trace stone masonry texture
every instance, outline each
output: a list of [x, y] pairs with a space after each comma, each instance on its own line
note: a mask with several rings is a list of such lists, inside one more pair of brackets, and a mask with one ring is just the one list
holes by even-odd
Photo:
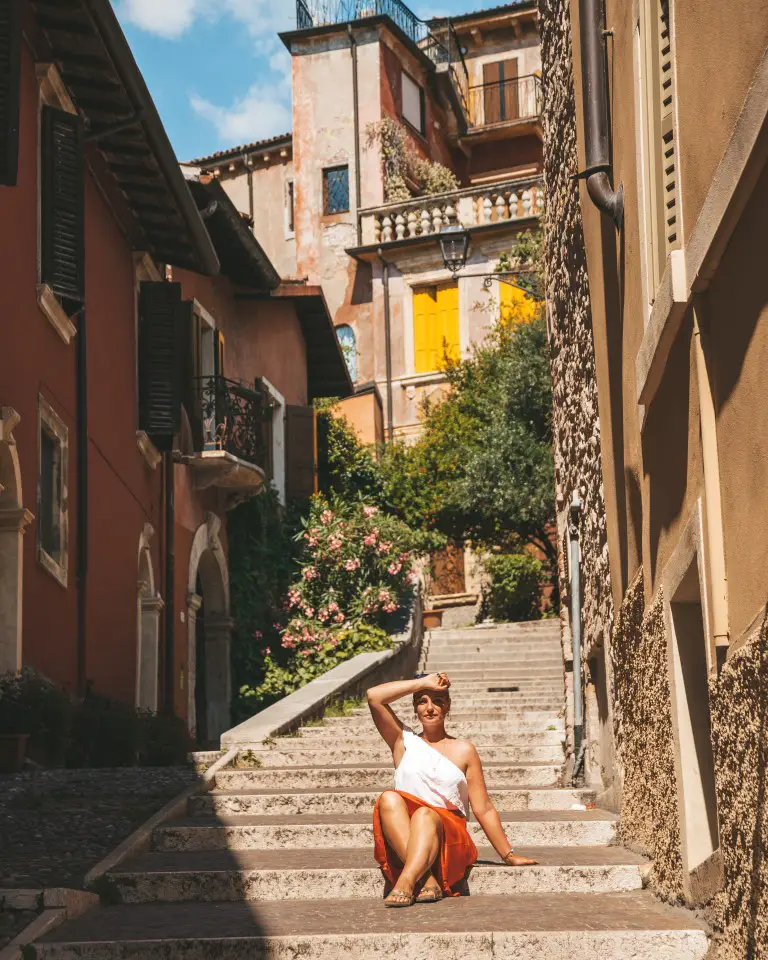
[[768, 841], [768, 804], [766, 799], [768, 774], [768, 613], [754, 638], [727, 662], [716, 682], [711, 683], [711, 703], [721, 841], [724, 865], [724, 888], [714, 901], [713, 919], [721, 934], [717, 960], [757, 960], [768, 957], [768, 859], [765, 848]]
[[667, 662], [667, 639], [661, 593], [644, 616], [644, 585], [642, 571], [632, 583], [619, 611], [611, 649], [615, 689], [614, 720], [617, 754], [623, 773], [620, 834], [625, 844], [653, 858], [653, 883], [657, 892], [674, 900], [682, 890], [682, 865], [673, 741], [670, 691]]

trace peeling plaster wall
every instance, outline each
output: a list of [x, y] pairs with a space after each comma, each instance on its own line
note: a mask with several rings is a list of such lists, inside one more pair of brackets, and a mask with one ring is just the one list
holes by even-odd
[[749, 642], [729, 659], [718, 679], [710, 686], [721, 838], [724, 866], [724, 887], [713, 903], [713, 920], [723, 935], [715, 954], [718, 960], [760, 959], [768, 956], [768, 859], [765, 848], [768, 838], [768, 731], [768, 611], [768, 607], [762, 621]]
[[[578, 490], [583, 506], [581, 526], [584, 654], [609, 642], [613, 613], [602, 468], [601, 445], [589, 285], [578, 191], [569, 177], [578, 170], [569, 8], [565, 0], [540, 0], [544, 98], [543, 122], [545, 137], [544, 177], [547, 201], [544, 222], [547, 297], [554, 398], [554, 444], [558, 530], [561, 544], [560, 572], [565, 660], [571, 660], [568, 572], [566, 556], [569, 506], [574, 490]], [[602, 746], [597, 738], [591, 742], [588, 769], [591, 779], [601, 778], [606, 788], [612, 782], [610, 731]], [[610, 710], [607, 688], [611, 677], [601, 670], [604, 688], [588, 690], [588, 698], [601, 701], [601, 711], [591, 702], [592, 717]], [[590, 725], [591, 734], [597, 733], [594, 723]]]

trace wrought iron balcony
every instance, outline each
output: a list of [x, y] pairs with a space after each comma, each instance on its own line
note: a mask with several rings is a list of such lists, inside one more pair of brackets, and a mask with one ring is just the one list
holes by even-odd
[[244, 383], [219, 376], [197, 378], [194, 383], [197, 412], [202, 425], [202, 438], [201, 449], [186, 461], [195, 469], [197, 489], [203, 489], [213, 486], [224, 488], [236, 495], [258, 492], [264, 484], [270, 455], [267, 445], [272, 415], [272, 406], [269, 397], [257, 388]]
[[536, 74], [494, 82], [481, 84], [469, 88], [469, 124], [471, 128], [481, 128], [536, 119], [540, 116], [542, 103], [541, 79]]

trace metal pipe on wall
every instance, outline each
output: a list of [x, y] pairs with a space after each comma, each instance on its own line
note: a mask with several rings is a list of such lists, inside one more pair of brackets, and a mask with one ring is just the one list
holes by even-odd
[[87, 595], [89, 556], [88, 534], [89, 530], [88, 511], [89, 478], [88, 463], [88, 403], [87, 380], [87, 327], [86, 308], [82, 307], [79, 315], [76, 342], [76, 432], [77, 454], [77, 557], [76, 571], [77, 591], [77, 691], [80, 696], [85, 695], [87, 680]]
[[392, 444], [394, 437], [393, 410], [392, 356], [391, 326], [390, 279], [390, 264], [383, 256], [380, 248], [378, 254], [383, 270], [384, 305], [385, 335], [386, 375], [387, 395], [387, 430], [388, 442]]
[[608, 99], [608, 80], [604, 41], [605, 37], [602, 0], [579, 0], [582, 80], [586, 168], [582, 176], [586, 179], [588, 192], [595, 206], [613, 219], [618, 230], [622, 228], [624, 211], [624, 197], [623, 184], [614, 192], [611, 183], [611, 153]]
[[175, 599], [175, 481], [174, 456], [172, 450], [164, 453], [165, 545], [165, 569], [164, 574], [165, 586], [164, 629], [165, 638], [164, 657], [164, 705], [166, 713], [174, 715], [174, 692], [175, 688], [174, 667]]
[[360, 209], [362, 204], [361, 169], [360, 128], [359, 93], [359, 80], [357, 42], [354, 37], [352, 25], [348, 23], [348, 33], [352, 60], [353, 74], [352, 78], [353, 104], [354, 144], [355, 168], [356, 205], [355, 211], [358, 247], [362, 244], [362, 228], [360, 218]]
[[584, 678], [582, 656], [582, 644], [581, 579], [580, 523], [582, 507], [578, 492], [574, 491], [569, 513], [569, 536], [570, 542], [569, 561], [570, 583], [570, 610], [573, 657], [574, 751], [575, 762], [573, 774], [574, 782], [578, 780], [583, 765], [586, 743], [584, 736]]

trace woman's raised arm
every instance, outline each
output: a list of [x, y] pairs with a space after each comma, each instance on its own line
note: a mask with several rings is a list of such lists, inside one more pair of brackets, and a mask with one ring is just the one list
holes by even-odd
[[403, 725], [389, 705], [396, 701], [424, 690], [447, 691], [451, 683], [443, 674], [436, 674], [431, 676], [410, 680], [396, 681], [379, 685], [367, 691], [368, 704], [375, 724], [379, 732], [393, 753], [398, 742], [402, 737]]

